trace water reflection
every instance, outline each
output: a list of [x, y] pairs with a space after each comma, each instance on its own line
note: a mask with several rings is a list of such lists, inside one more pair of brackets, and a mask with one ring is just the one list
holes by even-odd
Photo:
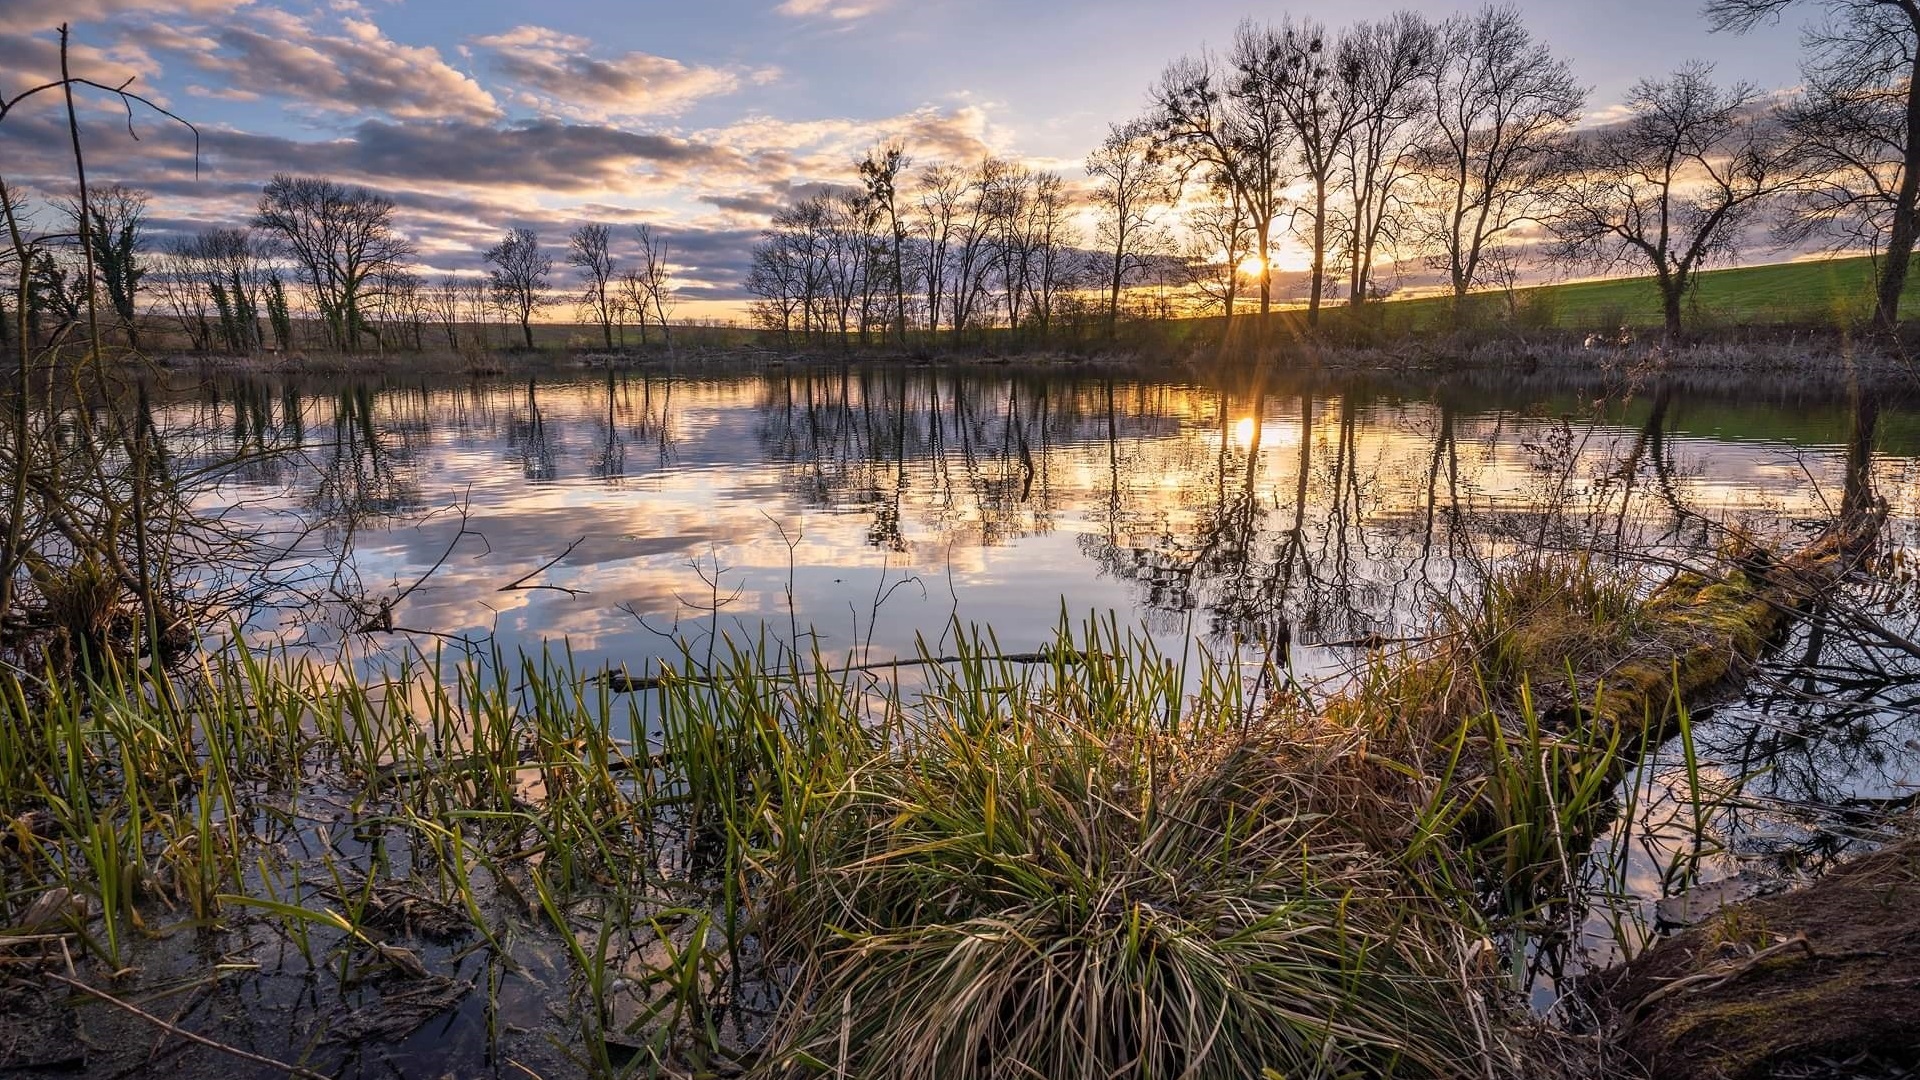
[[[1119, 611], [1180, 656], [1195, 639], [1228, 656], [1242, 644], [1280, 656], [1305, 684], [1338, 678], [1370, 650], [1430, 634], [1437, 610], [1504, 556], [1542, 548], [1569, 548], [1656, 564], [1699, 556], [1726, 528], [1812, 526], [1879, 493], [1892, 507], [1881, 574], [1850, 596], [1913, 641], [1915, 551], [1920, 549], [1920, 418], [1895, 396], [1818, 397], [1760, 384], [1623, 386], [1527, 383], [1266, 380], [1219, 386], [1080, 372], [789, 367], [735, 379], [615, 370], [550, 381], [427, 383], [222, 382], [175, 389], [157, 415], [179, 468], [247, 449], [214, 498], [225, 510], [286, 534], [286, 556], [326, 602], [269, 612], [254, 630], [279, 641], [327, 644], [364, 629], [375, 643], [420, 645], [395, 627], [520, 649], [564, 640], [584, 667], [623, 667], [637, 676], [716, 633], [803, 638], [833, 664], [886, 658], [941, 639], [953, 618], [991, 624], [1009, 651], [1041, 645], [1062, 612]], [[1559, 945], [1531, 953], [1537, 985], [1652, 933], [1657, 901], [1705, 878], [1800, 871], [1847, 849], [1849, 829], [1920, 790], [1912, 656], [1893, 656], [1839, 609], [1816, 611], [1739, 699], [1700, 719], [1698, 751], [1715, 788], [1710, 843], [1701, 849], [1676, 750], [1667, 747], [1620, 792], [1624, 810], [1581, 871], [1594, 891], [1623, 899], [1590, 912], [1559, 912]]]
[[[410, 582], [436, 562], [451, 534], [431, 513], [463, 506], [473, 536], [409, 602], [404, 623], [462, 633], [499, 632], [508, 648], [569, 634], [577, 651], [632, 663], [659, 651], [620, 612], [677, 613], [683, 596], [706, 590], [692, 564], [725, 565], [742, 593], [733, 615], [819, 623], [847, 649], [831, 624], [873, 619], [876, 648], [902, 649], [950, 613], [1038, 636], [1058, 610], [1120, 609], [1164, 634], [1283, 643], [1309, 669], [1335, 644], [1422, 635], [1434, 601], [1500, 554], [1533, 546], [1692, 551], [1727, 519], [1821, 518], [1849, 496], [1843, 401], [1821, 407], [1832, 422], [1819, 443], [1796, 437], [1807, 411], [1684, 400], [1671, 385], [1595, 398], [1543, 385], [1531, 401], [1459, 385], [1416, 388], [1370, 383], [1212, 387], [1101, 377], [851, 366], [793, 369], [739, 380], [611, 371], [579, 379], [517, 384], [209, 384], [174, 399], [175, 428], [230, 433], [201, 447], [205, 455], [256, 447], [219, 495], [233, 505], [301, 505], [350, 540], [360, 580]], [[859, 611], [881, 572], [933, 582], [918, 610]], [[555, 582], [584, 596], [499, 598], [491, 592], [581, 540], [554, 572]], [[288, 624], [274, 630], [304, 640], [324, 626]], [[1901, 411], [1892, 425], [1910, 439], [1913, 417]]]

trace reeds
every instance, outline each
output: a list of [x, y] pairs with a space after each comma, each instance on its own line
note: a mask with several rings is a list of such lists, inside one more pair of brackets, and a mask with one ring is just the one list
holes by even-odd
[[[1567, 904], [1577, 862], [1654, 725], [1574, 724], [1600, 696], [1579, 674], [1657, 638], [1632, 597], [1566, 573], [1495, 583], [1445, 646], [1371, 665], [1340, 698], [1311, 707], [1296, 693], [1256, 698], [1228, 664], [1180, 665], [1111, 619], [1061, 627], [1043, 652], [1009, 659], [988, 632], [955, 627], [953, 656], [918, 658], [924, 682], [754, 643], [716, 642], [624, 696], [562, 654], [422, 656], [362, 680], [353, 667], [233, 646], [190, 677], [159, 678], [109, 659], [84, 679], [7, 680], [0, 698], [0, 927], [58, 888], [88, 900], [67, 927], [109, 972], [137, 963], [148, 935], [269, 928], [289, 946], [279, 968], [353, 995], [375, 978], [423, 980], [482, 954], [490, 1002], [533, 950], [569, 968], [570, 1027], [553, 1035], [581, 1071], [605, 1076], [708, 1066], [858, 1076], [1445, 1076], [1522, 1070], [1535, 1049], [1500, 998], [1500, 952], [1516, 963], [1542, 918]], [[1549, 710], [1536, 679], [1557, 668], [1563, 681]]]
[[968, 643], [969, 661], [944, 674], [903, 726], [903, 738], [841, 789], [781, 892], [785, 903], [770, 941], [799, 971], [808, 1006], [790, 1014], [788, 1060], [842, 1075], [883, 1077], [1114, 1076], [1239, 1077], [1263, 1066], [1282, 1076], [1451, 1075], [1481, 1047], [1467, 1002], [1482, 989], [1460, 975], [1448, 936], [1460, 913], [1414, 888], [1392, 860], [1364, 846], [1345, 822], [1310, 810], [1317, 754], [1301, 756], [1280, 725], [1248, 724], [1233, 703], [1205, 690], [1190, 702], [1152, 647], [1095, 623], [1073, 642], [1087, 662], [1019, 673], [990, 662], [978, 638]]

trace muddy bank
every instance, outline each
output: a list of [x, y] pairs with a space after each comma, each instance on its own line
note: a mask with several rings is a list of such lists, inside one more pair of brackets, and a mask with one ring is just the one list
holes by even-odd
[[1920, 871], [1920, 840], [1908, 840], [1852, 862], [1807, 888], [1727, 907], [1706, 923], [1666, 941], [1626, 965], [1599, 977], [1594, 990], [1611, 1019], [1619, 1046], [1644, 1065], [1655, 1080], [1755, 1080], [1762, 1077], [1908, 1076], [1920, 1063]]

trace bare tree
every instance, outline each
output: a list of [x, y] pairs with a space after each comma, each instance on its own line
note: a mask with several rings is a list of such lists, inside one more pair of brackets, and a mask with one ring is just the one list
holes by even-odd
[[284, 280], [276, 267], [268, 264], [264, 280], [263, 297], [269, 325], [274, 335], [276, 349], [285, 352], [293, 346], [293, 320]]
[[639, 242], [641, 263], [638, 275], [640, 310], [643, 323], [649, 312], [660, 328], [664, 344], [671, 350], [672, 344], [670, 321], [678, 300], [670, 262], [670, 250], [665, 239], [646, 225], [635, 226], [636, 238]]
[[394, 266], [381, 273], [378, 310], [384, 329], [380, 339], [383, 349], [405, 347], [417, 352], [424, 350], [425, 325], [428, 320], [428, 301], [424, 284], [418, 273], [406, 267]]
[[891, 287], [896, 344], [905, 348], [906, 310], [905, 287], [906, 275], [905, 252], [906, 231], [898, 204], [898, 181], [912, 162], [900, 144], [890, 144], [876, 152], [871, 152], [857, 165], [868, 201], [884, 220], [887, 228], [887, 263], [883, 275]]
[[966, 184], [961, 171], [952, 165], [932, 165], [917, 176], [915, 245], [920, 261], [919, 283], [923, 286], [929, 331], [937, 331], [947, 298], [949, 256], [963, 202]]
[[1797, 5], [1820, 9], [1827, 22], [1806, 29], [1803, 68], [1807, 92], [1784, 116], [1803, 152], [1803, 164], [1814, 178], [1797, 200], [1788, 230], [1802, 238], [1823, 234], [1866, 246], [1878, 254], [1875, 323], [1889, 334], [1897, 328], [1900, 305], [1920, 228], [1920, 0], [1710, 0], [1705, 11], [1716, 30], [1744, 31]]
[[641, 270], [629, 269], [622, 272], [616, 283], [616, 290], [623, 313], [632, 314], [640, 334], [640, 345], [647, 346], [650, 305], [647, 295], [647, 284]]
[[214, 228], [172, 242], [158, 261], [156, 278], [160, 294], [195, 351], [209, 351], [218, 345], [231, 355], [247, 355], [261, 343], [259, 315], [266, 269], [260, 240], [246, 229]]
[[996, 262], [994, 241], [995, 225], [1003, 173], [1011, 166], [995, 157], [985, 157], [963, 179], [962, 196], [949, 242], [948, 299], [950, 332], [957, 339], [968, 329], [992, 320], [981, 311], [990, 299], [990, 275]]
[[1254, 243], [1250, 223], [1236, 200], [1237, 191], [1230, 188], [1213, 192], [1213, 197], [1190, 210], [1185, 218], [1189, 239], [1185, 257], [1187, 281], [1223, 313], [1229, 326], [1238, 303], [1241, 280], [1245, 275], [1243, 264], [1253, 250]]
[[552, 270], [552, 259], [541, 250], [537, 233], [525, 227], [511, 229], [503, 239], [484, 253], [484, 260], [492, 266], [489, 275], [494, 298], [501, 309], [517, 321], [522, 330], [525, 347], [531, 351], [534, 347], [531, 326], [532, 316], [546, 304], [548, 283]]
[[1037, 330], [1042, 343], [1051, 340], [1060, 298], [1081, 283], [1084, 263], [1076, 257], [1077, 233], [1070, 220], [1070, 207], [1062, 178], [1054, 172], [1033, 173], [1031, 198], [1027, 202], [1021, 234], [1023, 285], [1027, 293], [1026, 309], [1029, 321]]
[[356, 349], [365, 326], [365, 311], [380, 274], [404, 262], [414, 253], [411, 244], [393, 229], [394, 201], [365, 188], [344, 186], [330, 179], [279, 174], [271, 178], [260, 199], [252, 224], [268, 233], [293, 261], [300, 282], [308, 287], [333, 347], [349, 350]]
[[1793, 178], [1778, 128], [1756, 110], [1757, 88], [1743, 83], [1724, 89], [1713, 84], [1710, 65], [1696, 63], [1681, 68], [1665, 81], [1641, 81], [1627, 97], [1628, 118], [1584, 137], [1569, 161], [1570, 178], [1561, 191], [1553, 224], [1560, 255], [1610, 270], [1630, 265], [1650, 270], [1661, 294], [1667, 337], [1675, 340], [1682, 331], [1682, 303], [1695, 283], [1695, 273], [1712, 258], [1733, 253], [1741, 229]]
[[1565, 63], [1532, 37], [1516, 8], [1491, 6], [1449, 19], [1440, 30], [1440, 62], [1430, 67], [1429, 100], [1435, 108], [1433, 136], [1423, 155], [1421, 176], [1427, 201], [1424, 230], [1432, 265], [1446, 272], [1457, 310], [1478, 281], [1488, 250], [1516, 226], [1539, 219], [1558, 174], [1556, 156], [1564, 147], [1566, 134], [1584, 106], [1586, 94]]
[[207, 273], [199, 237], [176, 237], [165, 245], [158, 260], [153, 278], [163, 301], [171, 312], [180, 331], [188, 338], [191, 349], [196, 352], [208, 352], [215, 337], [214, 325], [210, 317], [211, 297], [206, 285]]
[[1172, 153], [1182, 180], [1196, 178], [1214, 187], [1232, 187], [1250, 225], [1259, 261], [1260, 310], [1263, 316], [1270, 311], [1272, 295], [1271, 249], [1273, 226], [1283, 210], [1288, 170], [1286, 161], [1293, 134], [1278, 97], [1283, 78], [1279, 56], [1270, 49], [1269, 34], [1249, 20], [1238, 27], [1228, 60], [1224, 63], [1207, 54], [1178, 60], [1164, 71], [1152, 94], [1156, 138]]
[[775, 225], [767, 230], [754, 248], [747, 286], [756, 299], [751, 307], [755, 323], [764, 329], [781, 331], [784, 345], [791, 347], [797, 321], [804, 338], [809, 328], [805, 317], [809, 301], [805, 280], [804, 258], [793, 235], [781, 228], [777, 216]]
[[459, 328], [463, 312], [463, 291], [460, 279], [450, 274], [441, 278], [439, 282], [426, 290], [425, 301], [432, 318], [440, 327], [448, 350], [457, 353], [460, 348]]
[[90, 293], [86, 286], [85, 266], [80, 264], [67, 251], [57, 252], [46, 247], [29, 250], [30, 264], [24, 295], [29, 340], [54, 341], [82, 323]]
[[1096, 182], [1090, 199], [1096, 212], [1096, 241], [1100, 244], [1107, 298], [1107, 333], [1110, 338], [1116, 333], [1121, 293], [1154, 255], [1164, 254], [1166, 235], [1157, 228], [1157, 216], [1171, 204], [1175, 190], [1161, 150], [1147, 124], [1137, 122], [1111, 126], [1103, 144], [1087, 158], [1086, 173]]
[[603, 223], [588, 223], [577, 228], [569, 237], [568, 264], [575, 267], [583, 288], [580, 303], [602, 327], [605, 347], [610, 350], [614, 347], [614, 323], [615, 263], [609, 249], [610, 229]]
[[1291, 141], [1310, 191], [1303, 207], [1310, 220], [1308, 242], [1312, 256], [1308, 308], [1308, 325], [1318, 325], [1327, 271], [1326, 256], [1332, 229], [1330, 200], [1343, 146], [1360, 121], [1364, 104], [1358, 93], [1362, 71], [1355, 55], [1332, 48], [1324, 25], [1310, 20], [1294, 21], [1290, 16], [1277, 28], [1267, 27], [1262, 33], [1265, 61], [1276, 81], [1273, 95], [1291, 130]]
[[259, 239], [247, 229], [217, 228], [200, 233], [195, 239], [193, 250], [200, 264], [200, 273], [217, 315], [220, 334], [230, 354], [249, 355], [261, 342], [259, 319], [260, 290], [265, 266]]
[[1029, 281], [1032, 273], [1031, 252], [1026, 226], [1031, 210], [1036, 174], [1025, 166], [995, 159], [992, 170], [981, 173], [982, 194], [988, 225], [986, 237], [989, 267], [992, 277], [987, 284], [990, 289], [996, 284], [1007, 315], [1007, 326], [1017, 332], [1022, 323], [1022, 313], [1030, 292]]
[[464, 339], [463, 354], [476, 357], [487, 351], [490, 334], [489, 327], [494, 310], [490, 282], [484, 279], [474, 278], [462, 280], [459, 286], [462, 299], [463, 316], [461, 321], [467, 332]]
[[1404, 207], [1404, 189], [1434, 120], [1435, 109], [1428, 99], [1431, 69], [1439, 62], [1438, 30], [1418, 13], [1402, 11], [1378, 23], [1359, 22], [1340, 37], [1337, 64], [1351, 79], [1343, 79], [1343, 89], [1354, 97], [1355, 119], [1338, 148], [1342, 178], [1350, 199], [1345, 258], [1349, 274], [1348, 303], [1357, 308], [1374, 293], [1373, 268], [1383, 249], [1395, 244]]

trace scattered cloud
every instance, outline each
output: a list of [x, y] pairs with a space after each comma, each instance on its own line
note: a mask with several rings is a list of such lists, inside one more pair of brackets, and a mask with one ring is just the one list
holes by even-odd
[[249, 4], [253, 0], [7, 0], [0, 7], [0, 34], [53, 32], [62, 24], [84, 24], [101, 22], [131, 15], [145, 18], [186, 16], [202, 18], [226, 14]]
[[400, 119], [493, 118], [502, 114], [496, 99], [470, 76], [450, 66], [435, 47], [406, 45], [390, 39], [375, 23], [351, 13], [324, 29], [314, 21], [277, 8], [247, 8], [245, 16], [194, 32], [214, 42], [216, 48], [181, 54], [200, 72], [220, 79], [224, 91], [281, 98], [324, 113], [380, 113]]
[[637, 133], [611, 127], [546, 120], [512, 124], [495, 124], [460, 121], [405, 123], [365, 120], [340, 139], [308, 140], [231, 130], [207, 132], [202, 140], [208, 156], [221, 172], [248, 172], [262, 176], [278, 170], [319, 173], [370, 182], [464, 188], [534, 189], [552, 194], [636, 191], [648, 184], [687, 182], [699, 169], [736, 169], [743, 164], [734, 151], [666, 135]]
[[796, 18], [823, 18], [839, 21], [852, 21], [880, 11], [890, 6], [892, 0], [785, 0], [774, 9], [779, 14]]
[[848, 172], [851, 162], [876, 145], [894, 141], [904, 143], [917, 160], [971, 161], [998, 151], [1002, 140], [993, 129], [987, 110], [973, 104], [950, 108], [926, 106], [895, 116], [875, 119], [833, 118], [802, 121], [786, 120], [762, 114], [748, 117], [725, 127], [699, 133], [699, 139], [774, 157], [787, 162], [797, 171], [838, 177]]
[[[137, 73], [148, 92], [173, 91], [200, 135], [142, 119], [135, 141], [111, 102], [84, 102], [90, 176], [140, 186], [153, 194], [156, 241], [249, 218], [265, 179], [278, 172], [322, 175], [374, 188], [396, 199], [401, 226], [416, 243], [427, 273], [473, 273], [483, 249], [510, 225], [528, 225], [554, 245], [586, 219], [613, 223], [619, 244], [631, 241], [629, 225], [648, 222], [673, 245], [689, 298], [728, 304], [741, 299], [752, 246], [769, 215], [807, 194], [853, 181], [853, 160], [877, 144], [902, 140], [918, 161], [967, 161], [1005, 150], [1011, 140], [992, 123], [993, 109], [971, 101], [945, 102], [878, 117], [786, 118], [760, 109], [734, 122], [683, 125], [679, 120], [709, 102], [769, 85], [783, 77], [779, 68], [754, 62], [704, 62], [602, 47], [598, 40], [535, 24], [433, 45], [398, 40], [383, 26], [385, 7], [356, 0], [315, 0], [289, 9], [282, 0], [0, 0], [0, 26], [52, 17], [106, 19], [76, 37], [75, 68], [109, 83]], [[72, 185], [58, 109], [11, 115], [0, 136], [10, 180], [48, 199]], [[0, 32], [0, 75], [56, 73], [58, 53], [51, 34]], [[787, 0], [783, 14], [845, 22], [884, 7], [884, 0]]]
[[539, 113], [586, 120], [675, 115], [701, 100], [734, 92], [741, 84], [740, 74], [720, 68], [695, 65], [642, 52], [629, 52], [605, 58], [591, 55], [594, 45], [587, 39], [538, 26], [520, 26], [504, 33], [472, 39], [471, 44], [489, 52], [490, 68], [512, 85], [512, 100]]
[[[159, 100], [165, 100], [154, 88], [153, 76], [160, 66], [147, 51], [136, 44], [123, 40], [101, 45], [83, 39], [70, 43], [68, 56], [69, 70], [75, 75], [109, 86], [118, 86], [132, 79], [131, 91]], [[0, 94], [13, 95], [59, 78], [60, 54], [57, 38], [51, 34], [13, 34], [0, 25]]]

